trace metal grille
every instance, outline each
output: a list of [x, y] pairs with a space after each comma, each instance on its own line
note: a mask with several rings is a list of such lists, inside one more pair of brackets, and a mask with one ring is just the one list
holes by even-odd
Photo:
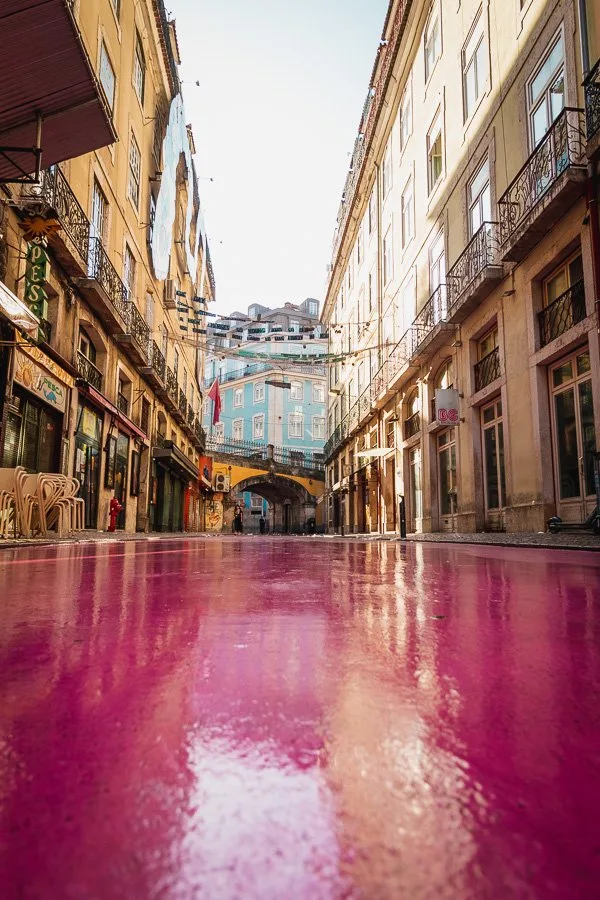
[[166, 362], [163, 354], [155, 341], [152, 341], [151, 350], [151, 361], [153, 369], [163, 382], [165, 381], [166, 367]]
[[187, 402], [185, 394], [181, 387], [179, 388], [178, 409], [183, 418], [185, 418], [187, 413]]
[[191, 404], [188, 404], [187, 411], [187, 421], [189, 426], [193, 427], [195, 416], [194, 410]]
[[130, 316], [129, 318], [130, 332], [139, 345], [143, 347], [147, 347], [150, 339], [150, 331], [148, 325], [133, 302], [130, 302]]
[[474, 366], [475, 382], [475, 391], [481, 390], [501, 375], [499, 352], [499, 348], [497, 347], [484, 357]]
[[589, 142], [600, 130], [600, 59], [593, 68], [584, 84], [586, 115], [587, 139]]
[[107, 296], [111, 304], [121, 316], [125, 322], [129, 322], [129, 302], [127, 298], [127, 289], [110, 260], [99, 238], [90, 238], [90, 250], [88, 260], [88, 270], [89, 276], [98, 282]]
[[25, 192], [27, 196], [41, 200], [49, 206], [59, 219], [62, 229], [68, 236], [78, 252], [82, 260], [87, 260], [90, 235], [90, 223], [64, 175], [57, 165], [42, 172], [40, 185], [28, 188]]
[[404, 439], [407, 440], [413, 437], [421, 431], [421, 417], [420, 412], [416, 412], [404, 421]]
[[117, 406], [120, 411], [126, 415], [128, 415], [129, 407], [128, 401], [126, 397], [120, 392], [117, 396]]
[[451, 310], [467, 292], [469, 287], [480, 274], [484, 272], [487, 267], [498, 264], [499, 239], [498, 234], [498, 222], [484, 222], [467, 245], [463, 252], [447, 274], [448, 305]]
[[573, 285], [538, 314], [538, 318], [540, 334], [540, 345], [544, 346], [564, 333], [574, 325], [582, 321], [586, 316], [584, 283], [582, 279]]
[[167, 389], [173, 403], [177, 403], [178, 392], [178, 388], [176, 376], [172, 369], [168, 367], [166, 369], [166, 383]]
[[583, 110], [575, 108], [565, 108], [555, 120], [548, 132], [528, 159], [498, 203], [500, 223], [500, 241], [502, 246], [506, 245], [517, 230], [548, 192], [563, 173], [572, 166], [585, 167], [583, 160], [585, 149], [585, 127]]
[[97, 390], [101, 390], [102, 386], [102, 374], [98, 368], [81, 352], [77, 350], [76, 361], [76, 367], [81, 378]]

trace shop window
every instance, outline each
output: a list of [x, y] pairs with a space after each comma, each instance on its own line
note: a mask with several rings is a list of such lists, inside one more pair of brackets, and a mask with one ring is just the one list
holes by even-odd
[[61, 436], [61, 417], [51, 409], [27, 396], [15, 391], [14, 405], [9, 408], [6, 419], [3, 464], [7, 467], [22, 466], [31, 472], [58, 472]]

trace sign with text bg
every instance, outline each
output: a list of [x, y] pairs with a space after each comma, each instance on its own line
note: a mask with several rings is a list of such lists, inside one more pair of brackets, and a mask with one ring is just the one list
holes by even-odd
[[459, 421], [459, 394], [457, 390], [453, 389], [436, 389], [435, 394], [436, 420], [438, 424], [447, 426], [456, 425]]

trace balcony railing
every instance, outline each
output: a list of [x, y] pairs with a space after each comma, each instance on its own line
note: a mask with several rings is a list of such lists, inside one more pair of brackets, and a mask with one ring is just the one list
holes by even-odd
[[42, 172], [40, 185], [27, 189], [27, 194], [46, 203], [56, 214], [64, 231], [68, 236], [83, 261], [87, 260], [90, 234], [90, 223], [63, 173], [57, 165]]
[[182, 388], [179, 388], [178, 405], [179, 412], [185, 420], [187, 413], [187, 402], [185, 394]]
[[81, 351], [77, 351], [76, 360], [76, 368], [81, 378], [100, 392], [102, 388], [102, 373]]
[[[226, 454], [243, 457], [248, 459], [263, 460], [269, 459], [269, 445], [261, 442], [237, 440], [225, 437], [219, 440], [209, 436], [205, 443], [206, 448], [209, 452]], [[318, 451], [296, 450], [274, 446], [272, 460], [283, 465], [319, 471], [324, 470], [324, 454]]]
[[600, 132], [600, 61], [599, 59], [584, 83], [587, 138], [588, 142]]
[[494, 222], [484, 222], [469, 242], [460, 256], [448, 272], [446, 280], [447, 284], [448, 308], [450, 313], [468, 293], [469, 289], [475, 280], [489, 267], [499, 264], [498, 254], [499, 246], [498, 223]]
[[129, 322], [129, 302], [127, 298], [127, 289], [110, 260], [99, 238], [90, 238], [90, 246], [88, 260], [88, 277], [95, 279], [103, 290], [109, 301], [125, 322]]
[[565, 108], [556, 119], [545, 136], [537, 146], [498, 203], [500, 223], [500, 242], [503, 249], [509, 243], [514, 234], [553, 187], [562, 174], [573, 166], [581, 167], [585, 148], [585, 127], [583, 110], [576, 108]]
[[478, 362], [474, 365], [475, 383], [475, 392], [480, 391], [496, 379], [500, 377], [501, 373], [500, 367], [499, 348], [496, 347]]
[[582, 321], [586, 315], [584, 283], [582, 279], [575, 284], [551, 303], [538, 314], [540, 337], [540, 345], [544, 346], [563, 334], [574, 325]]
[[178, 390], [177, 379], [175, 374], [171, 368], [167, 367], [166, 370], [166, 384], [167, 390], [172, 402], [176, 405], [178, 401]]
[[199, 444], [204, 448], [206, 444], [206, 433], [198, 417], [196, 417], [194, 424], [194, 433]]
[[140, 346], [146, 348], [148, 345], [150, 337], [150, 330], [148, 325], [142, 316], [134, 303], [130, 300], [129, 305], [129, 314], [126, 320], [129, 325], [129, 329], [130, 333]]
[[195, 413], [192, 405], [188, 402], [187, 413], [187, 422], [189, 426], [193, 429], [194, 422], [195, 418]]
[[163, 382], [165, 381], [166, 369], [166, 362], [163, 354], [155, 341], [152, 341], [151, 348], [151, 365], [155, 372]]
[[118, 393], [117, 398], [117, 406], [118, 410], [126, 415], [130, 414], [129, 413], [129, 403], [126, 397], [122, 393]]
[[421, 415], [419, 411], [408, 417], [404, 422], [404, 439], [408, 440], [420, 432], [421, 428]]

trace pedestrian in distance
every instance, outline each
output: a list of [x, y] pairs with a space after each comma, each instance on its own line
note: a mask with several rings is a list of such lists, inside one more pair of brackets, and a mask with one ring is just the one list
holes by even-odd
[[234, 519], [234, 531], [237, 533], [243, 533], [243, 515], [241, 506], [237, 505], [235, 508]]
[[265, 534], [266, 528], [266, 522], [263, 516], [261, 516], [259, 520], [259, 526], [260, 534]]

